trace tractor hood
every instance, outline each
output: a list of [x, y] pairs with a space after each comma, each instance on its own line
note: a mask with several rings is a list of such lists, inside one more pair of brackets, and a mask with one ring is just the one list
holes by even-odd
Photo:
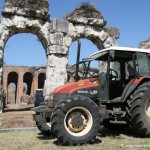
[[87, 89], [91, 88], [98, 87], [98, 82], [97, 78], [91, 78], [93, 79], [88, 79], [77, 81], [79, 82], [74, 82], [66, 84], [55, 89], [54, 90], [52, 93], [54, 94], [58, 93], [56, 94], [64, 94], [69, 93], [67, 94], [72, 93], [73, 93], [81, 89]]

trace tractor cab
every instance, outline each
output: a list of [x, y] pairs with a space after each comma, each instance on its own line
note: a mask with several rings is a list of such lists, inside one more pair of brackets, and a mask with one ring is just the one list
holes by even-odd
[[112, 47], [107, 49], [99, 51], [100, 52], [95, 53], [88, 58], [84, 59], [84, 61], [89, 61], [95, 60], [99, 61], [100, 65], [100, 70], [98, 75], [99, 85], [99, 97], [101, 102], [106, 103], [104, 102], [111, 103], [121, 101], [123, 102], [126, 97], [126, 94], [130, 95], [129, 94], [132, 90], [128, 91], [130, 87], [130, 89], [132, 89], [131, 87], [132, 85], [134, 90], [136, 85], [135, 81], [136, 79], [136, 82], [140, 82], [140, 78], [146, 77], [150, 76], [150, 63], [148, 55], [150, 52], [150, 50], [132, 48], [120, 47]]

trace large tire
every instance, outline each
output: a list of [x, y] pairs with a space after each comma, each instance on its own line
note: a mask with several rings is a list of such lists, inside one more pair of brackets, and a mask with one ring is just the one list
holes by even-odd
[[150, 82], [146, 82], [144, 83], [138, 87], [138, 88], [127, 102], [128, 106], [126, 110], [127, 110], [127, 117], [129, 120], [133, 129], [138, 136], [145, 137], [150, 137]]
[[51, 136], [51, 127], [50, 120], [48, 120], [45, 118], [40, 114], [35, 114], [34, 117], [34, 119], [36, 123], [37, 127], [41, 132], [44, 136], [45, 135]]
[[89, 143], [93, 143], [100, 127], [101, 121], [101, 119], [99, 109], [97, 105], [90, 99], [84, 96], [72, 96], [67, 98], [66, 98], [61, 102], [57, 105], [53, 111], [52, 120], [52, 131], [55, 136], [63, 145], [79, 145]]

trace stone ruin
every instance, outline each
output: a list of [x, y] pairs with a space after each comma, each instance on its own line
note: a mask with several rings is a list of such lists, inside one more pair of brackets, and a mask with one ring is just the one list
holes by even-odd
[[[33, 104], [35, 101], [35, 93], [37, 89], [43, 89], [44, 85], [46, 70], [46, 66], [3, 66], [3, 89], [5, 94], [3, 95], [4, 99], [4, 104], [5, 108], [11, 108], [14, 104], [21, 105]], [[75, 70], [75, 66], [73, 67], [72, 65], [68, 65], [67, 68], [67, 82], [71, 82], [75, 81], [75, 74], [76, 76]], [[94, 75], [94, 73], [98, 72], [98, 68], [90, 68], [90, 73], [89, 71], [88, 77], [92, 75]], [[85, 71], [83, 67], [80, 67], [79, 70], [79, 75], [80, 79], [83, 79], [83, 74]]]
[[139, 48], [150, 49], [150, 38], [149, 38], [145, 41], [140, 42], [139, 47]]
[[30, 104], [34, 103], [35, 99], [35, 93], [36, 89], [43, 89], [44, 85], [46, 68], [45, 66], [30, 66], [32, 67], [26, 66], [3, 66], [3, 78], [4, 102], [4, 106], [7, 107], [11, 107], [11, 105], [18, 104]]
[[35, 17], [40, 18], [46, 20], [48, 19], [50, 15], [49, 12], [49, 5], [47, 0], [5, 0], [5, 5], [2, 11], [2, 13], [4, 16], [8, 16], [9, 18], [9, 15], [17, 15], [27, 17]]
[[[32, 33], [38, 37], [45, 50], [45, 55], [47, 56], [46, 77], [44, 89], [46, 97], [55, 87], [65, 84], [67, 80], [67, 74], [68, 56], [69, 48], [74, 41], [81, 38], [89, 39], [100, 49], [106, 48], [117, 45], [117, 40], [119, 37], [119, 32], [117, 28], [106, 28], [106, 22], [103, 17], [101, 13], [97, 10], [96, 10], [95, 6], [88, 3], [83, 3], [72, 12], [65, 17], [67, 18], [63, 20], [50, 18], [50, 14], [48, 9], [49, 5], [47, 0], [5, 0], [5, 5], [2, 10], [3, 17], [0, 24], [0, 88], [3, 89], [2, 81], [3, 59], [4, 50], [6, 43], [10, 37], [15, 34], [24, 33]], [[2, 98], [0, 104], [2, 107]]]

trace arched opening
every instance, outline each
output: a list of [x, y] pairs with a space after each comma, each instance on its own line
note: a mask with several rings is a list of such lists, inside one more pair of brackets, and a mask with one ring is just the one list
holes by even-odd
[[[19, 33], [14, 35], [9, 37], [7, 42], [5, 46], [4, 53], [4, 66], [9, 66], [11, 69], [11, 71], [16, 71], [17, 69], [18, 76], [17, 83], [18, 81], [17, 85], [15, 82], [15, 92], [16, 90], [15, 97], [15, 102], [16, 104], [20, 104], [22, 98], [30, 96], [34, 96], [34, 93], [38, 83], [34, 82], [33, 83], [34, 78], [32, 74], [35, 71], [34, 68], [42, 66], [46, 66], [46, 62], [47, 60], [45, 50], [42, 44], [44, 40], [44, 37], [42, 42], [41, 40], [37, 38], [40, 37], [41, 39], [40, 35], [37, 35], [29, 33]], [[4, 85], [5, 91], [8, 91], [8, 87], [6, 82]], [[6, 75], [5, 77], [3, 73], [3, 80], [5, 83], [6, 79]], [[14, 87], [12, 84], [11, 84], [9, 88], [13, 86]], [[13, 78], [13, 76], [8, 77], [11, 78]], [[23, 30], [26, 32], [26, 29]], [[15, 32], [17, 33], [17, 31], [13, 31]], [[10, 79], [8, 80], [12, 80], [14, 79]], [[7, 71], [8, 70], [4, 71], [7, 72]]]
[[46, 76], [45, 73], [40, 73], [38, 76], [38, 89], [43, 89], [44, 88], [44, 84]]
[[32, 73], [28, 72], [26, 73], [25, 73], [23, 77], [24, 91], [23, 90], [24, 94], [29, 95], [31, 95], [33, 92], [32, 88], [33, 84], [33, 77]]
[[6, 44], [4, 54], [4, 65], [8, 65], [23, 66], [35, 66], [46, 65], [46, 56], [45, 51], [41, 43], [37, 37], [38, 36], [28, 33], [22, 33], [14, 35], [8, 40], [8, 41]]
[[12, 72], [8, 74], [7, 85], [7, 104], [15, 104], [16, 103], [17, 93], [18, 78], [18, 74], [16, 72]]
[[[74, 81], [76, 69], [74, 65], [75, 63], [76, 65], [77, 56], [78, 42], [76, 41], [74, 41], [69, 49], [68, 64], [68, 82], [70, 82]], [[81, 44], [80, 55], [80, 61], [84, 58], [90, 57], [89, 56], [93, 53], [98, 51], [98, 50], [97, 46], [90, 41], [91, 40], [85, 39], [80, 39]], [[98, 66], [98, 62], [92, 62], [91, 65], [92, 68], [98, 68], [99, 64]]]
[[[80, 59], [81, 60], [84, 58], [88, 57], [93, 53], [98, 51], [98, 49], [96, 45], [91, 41], [87, 39], [80, 39], [81, 44], [81, 48]], [[78, 42], [76, 41], [74, 41], [69, 49], [69, 57], [68, 61], [70, 65], [73, 64], [77, 63], [76, 62], [77, 50], [78, 46]]]

